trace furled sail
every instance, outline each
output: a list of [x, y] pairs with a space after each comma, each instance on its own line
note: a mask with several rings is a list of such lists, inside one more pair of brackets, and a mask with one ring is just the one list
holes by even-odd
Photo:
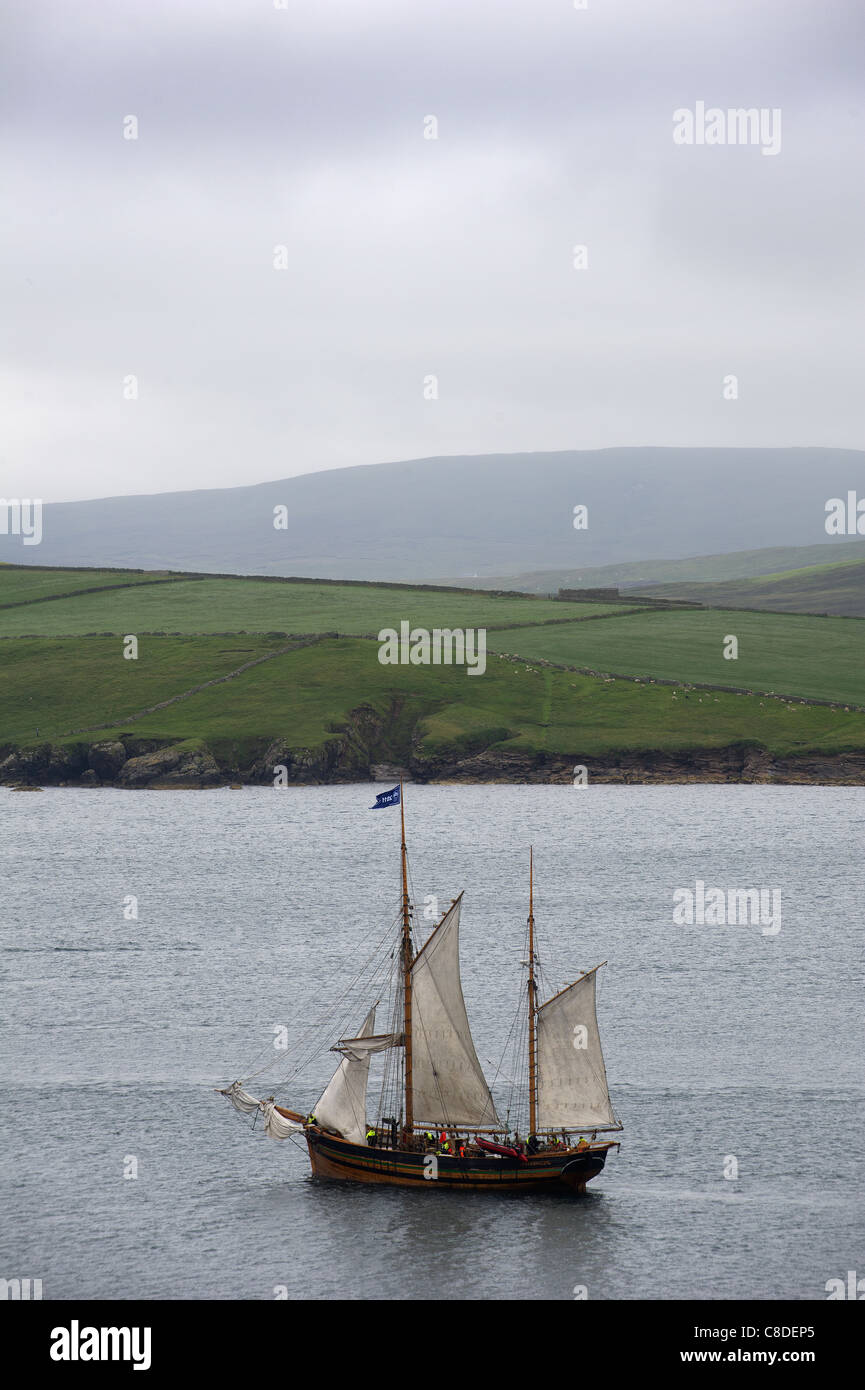
[[260, 1102], [260, 1109], [264, 1116], [264, 1125], [265, 1133], [271, 1138], [281, 1140], [288, 1138], [292, 1135], [303, 1131], [303, 1125], [288, 1119], [280, 1113], [272, 1100]]
[[412, 1080], [415, 1123], [446, 1126], [494, 1126], [499, 1124], [492, 1098], [474, 1048], [461, 987], [459, 963], [459, 943], [460, 897], [453, 904], [412, 964]]
[[229, 1087], [218, 1092], [228, 1098], [237, 1110], [244, 1114], [249, 1114], [259, 1111], [264, 1117], [264, 1131], [270, 1137], [276, 1139], [284, 1139], [295, 1133], [303, 1132], [303, 1125], [299, 1120], [292, 1121], [279, 1112], [272, 1097], [265, 1100], [256, 1098], [244, 1090], [238, 1080]]
[[345, 1040], [337, 1044], [336, 1049], [343, 1053], [343, 1059], [313, 1111], [319, 1125], [340, 1135], [347, 1140], [360, 1144], [364, 1142], [366, 1129], [366, 1096], [370, 1054], [393, 1044], [389, 1034], [384, 1038], [374, 1036], [376, 1006], [374, 1005], [367, 1016], [357, 1038]]
[[403, 1034], [385, 1034], [382, 1035], [359, 1036], [355, 1038], [341, 1040], [330, 1049], [358, 1062], [373, 1054], [401, 1044], [403, 1040]]
[[228, 1089], [220, 1089], [219, 1093], [226, 1096], [240, 1113], [250, 1114], [260, 1109], [261, 1101], [244, 1090], [239, 1081], [235, 1081]]
[[537, 1125], [539, 1129], [588, 1129], [606, 1127], [619, 1128], [610, 1100], [596, 1016], [595, 991], [596, 968], [538, 1008], [537, 1017], [538, 1087]]

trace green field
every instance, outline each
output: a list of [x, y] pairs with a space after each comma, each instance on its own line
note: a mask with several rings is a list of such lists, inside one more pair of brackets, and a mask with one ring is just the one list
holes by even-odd
[[[860, 620], [712, 610], [630, 610], [623, 605], [581, 604], [401, 587], [173, 577], [171, 583], [142, 587], [148, 576], [134, 573], [128, 586], [0, 610], [0, 630], [14, 634], [0, 638], [0, 748], [80, 745], [123, 736], [139, 742], [208, 745], [224, 766], [250, 766], [276, 739], [293, 749], [320, 750], [349, 728], [361, 761], [456, 759], [484, 750], [576, 757], [633, 751], [670, 752], [757, 745], [776, 755], [865, 751], [865, 713], [842, 705], [865, 705], [865, 624]], [[487, 671], [470, 677], [463, 667], [381, 665], [372, 633], [405, 620], [420, 627], [485, 627], [488, 631]], [[0, 603], [43, 590], [47, 572], [2, 569]], [[84, 574], [55, 572], [52, 592], [83, 587]], [[761, 692], [839, 702], [839, 709], [767, 697]], [[615, 675], [609, 679], [538, 665], [540, 660]], [[721, 652], [728, 633], [739, 637], [739, 660], [725, 660]], [[122, 636], [138, 635], [138, 660], [124, 660]], [[92, 584], [124, 583], [124, 574], [89, 571]], [[753, 694], [695, 689], [694, 685], [739, 687]], [[293, 643], [280, 633], [309, 634]]]
[[107, 586], [117, 587], [151, 583], [171, 578], [166, 572], [99, 570], [43, 570], [27, 567], [17, 568], [0, 564], [0, 608], [8, 604], [28, 603], [33, 600], [62, 596], [78, 590], [95, 589]]
[[[762, 614], [719, 610], [703, 611], [685, 610], [645, 612], [612, 620], [490, 634], [489, 644], [492, 649], [615, 674], [655, 677], [865, 704], [865, 620]], [[729, 633], [738, 637], [738, 660], [723, 658], [724, 639]]]
[[675, 583], [642, 587], [631, 592], [636, 599], [642, 594], [659, 597], [691, 600], [717, 607], [725, 605], [770, 609], [774, 611], [856, 616], [865, 616], [865, 561], [849, 561], [840, 563], [779, 572], [760, 577], [713, 583]]
[[142, 639], [137, 660], [125, 660], [120, 637], [96, 637], [60, 640], [31, 638], [0, 641], [0, 741], [30, 743], [40, 738], [61, 739], [75, 729], [118, 720], [231, 671], [252, 660], [286, 645], [285, 639], [251, 638], [218, 638], [210, 636], [190, 640], [183, 638]]
[[[113, 589], [0, 611], [0, 636], [165, 632], [205, 633], [238, 631], [306, 633], [332, 631], [351, 634], [375, 633], [387, 626], [398, 627], [402, 619], [430, 629], [437, 626], [473, 627], [527, 623], [621, 611], [621, 605], [583, 604], [575, 605], [527, 597], [507, 597], [360, 586], [258, 581], [251, 579], [195, 579], [143, 588]], [[18, 571], [0, 571], [0, 606], [5, 602], [5, 586]]]
[[[449, 749], [466, 753], [485, 747], [593, 754], [623, 749], [719, 748], [738, 741], [754, 741], [779, 754], [808, 751], [834, 752], [865, 747], [865, 713], [848, 713], [745, 696], [681, 690], [623, 680], [606, 681], [492, 659], [484, 676], [469, 677], [462, 668], [381, 666], [374, 640], [329, 639], [290, 651], [177, 703], [133, 720], [131, 715], [284, 645], [277, 640], [155, 637], [142, 640], [138, 661], [124, 661], [117, 638], [29, 639], [3, 643], [4, 678], [0, 695], [0, 743], [27, 745], [47, 739], [59, 743], [78, 740], [75, 730], [113, 722], [114, 731], [163, 741], [205, 740], [211, 747], [250, 750], [282, 737], [295, 747], [316, 747], [342, 728], [350, 711], [367, 704], [389, 722], [379, 756], [406, 756], [412, 737], [422, 754]], [[111, 729], [86, 734], [86, 743], [112, 737]]]

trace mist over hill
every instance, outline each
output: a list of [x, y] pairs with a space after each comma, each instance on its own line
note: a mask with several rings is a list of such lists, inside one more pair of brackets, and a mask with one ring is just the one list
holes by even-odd
[[473, 579], [470, 586], [482, 590], [515, 590], [532, 594], [551, 594], [559, 589], [590, 588], [615, 586], [624, 591], [644, 589], [646, 585], [740, 580], [789, 570], [838, 565], [865, 558], [865, 537], [854, 539], [827, 536], [818, 545], [771, 547], [742, 551], [730, 551], [715, 555], [686, 557], [661, 560], [651, 559], [593, 567], [541, 570], [519, 574], [514, 573]]
[[[443, 457], [325, 471], [242, 487], [44, 504], [42, 543], [24, 546], [21, 536], [0, 534], [0, 561], [47, 565], [97, 565], [342, 578], [419, 581], [634, 562], [648, 555], [660, 560], [768, 547], [827, 544], [825, 502], [857, 488], [865, 494], [865, 452], [822, 448], [646, 448]], [[587, 507], [587, 528], [574, 529], [574, 508]]]

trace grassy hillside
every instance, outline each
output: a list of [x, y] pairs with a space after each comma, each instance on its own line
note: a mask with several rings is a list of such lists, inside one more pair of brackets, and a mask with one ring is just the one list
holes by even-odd
[[626, 590], [637, 586], [681, 583], [698, 584], [773, 575], [780, 572], [858, 560], [865, 561], [865, 539], [828, 539], [821, 543], [807, 546], [787, 546], [738, 551], [685, 558], [651, 559], [606, 565], [545, 569], [522, 573], [503, 572], [495, 576], [441, 582], [469, 583], [478, 590], [509, 589], [544, 595], [556, 592], [560, 588], [590, 588], [616, 586]]
[[192, 641], [182, 638], [142, 639], [137, 660], [125, 660], [120, 637], [92, 637], [60, 640], [25, 638], [0, 642], [2, 677], [0, 681], [0, 742], [35, 742], [37, 738], [61, 739], [79, 728], [116, 721], [239, 668], [243, 664], [286, 646], [285, 639], [200, 636]]
[[[280, 647], [279, 640], [154, 637], [143, 640], [138, 661], [123, 662], [116, 639], [23, 639], [3, 644], [5, 678], [0, 696], [0, 743], [95, 741], [130, 733], [138, 739], [202, 740], [215, 749], [241, 749], [248, 758], [278, 737], [297, 747], [317, 747], [343, 728], [349, 712], [365, 704], [389, 722], [377, 755], [406, 757], [413, 738], [420, 753], [492, 747], [592, 755], [619, 749], [719, 748], [740, 741], [755, 741], [778, 754], [809, 751], [834, 752], [865, 747], [865, 715], [730, 694], [699, 692], [622, 680], [606, 681], [494, 659], [483, 677], [470, 677], [458, 668], [383, 667], [378, 661], [376, 642], [351, 638], [326, 640], [277, 655], [233, 678], [135, 720], [135, 713]], [[74, 731], [93, 724], [114, 725], [82, 736]]]
[[716, 583], [681, 583], [641, 586], [631, 592], [636, 600], [642, 594], [667, 598], [692, 600], [717, 607], [728, 605], [762, 608], [780, 612], [804, 612], [865, 617], [865, 560], [789, 570], [756, 578]]
[[[584, 624], [540, 627], [490, 635], [489, 644], [493, 649], [616, 674], [659, 677], [830, 700], [849, 701], [865, 705], [865, 622], [856, 619], [822, 618], [714, 610], [652, 611]], [[723, 657], [724, 639], [730, 633], [738, 638], [738, 660]]]
[[174, 578], [166, 572], [147, 571], [83, 569], [63, 570], [16, 567], [0, 563], [0, 608], [13, 604], [21, 604], [63, 596], [82, 590], [124, 587], [140, 584], [152, 584]]
[[[275, 743], [315, 754], [314, 779], [330, 776], [329, 749], [339, 744], [342, 776], [394, 758], [417, 768], [441, 766], [486, 750], [503, 755], [596, 757], [644, 750], [650, 755], [757, 745], [775, 756], [865, 752], [865, 713], [745, 694], [687, 688], [701, 683], [865, 706], [862, 621], [850, 619], [694, 610], [633, 610], [625, 605], [576, 605], [518, 597], [371, 586], [172, 576], [170, 583], [148, 585], [135, 575], [128, 586], [99, 590], [105, 575], [94, 570], [92, 591], [1, 610], [0, 666], [0, 749], [60, 747], [76, 758], [82, 747], [112, 739], [145, 751], [166, 743], [213, 752], [222, 767], [251, 767]], [[489, 647], [486, 673], [469, 677], [464, 667], [382, 666], [376, 639], [362, 636], [404, 620], [423, 627], [486, 627]], [[32, 593], [19, 571], [0, 571], [0, 595]], [[538, 659], [617, 675], [605, 680], [537, 664]], [[54, 594], [82, 587], [82, 575], [53, 574]], [[723, 639], [732, 632], [740, 641], [738, 661], [723, 660]], [[138, 635], [138, 660], [124, 660], [122, 635]]]
[[[0, 609], [0, 636], [105, 633], [253, 631], [375, 633], [387, 626], [398, 627], [402, 619], [430, 629], [437, 626], [486, 627], [575, 617], [573, 607], [556, 601], [403, 589], [230, 579], [179, 579], [171, 583], [96, 591], [20, 607]], [[579, 616], [621, 611], [620, 605], [579, 605]], [[13, 571], [0, 571], [0, 606], [5, 602], [5, 587]]]

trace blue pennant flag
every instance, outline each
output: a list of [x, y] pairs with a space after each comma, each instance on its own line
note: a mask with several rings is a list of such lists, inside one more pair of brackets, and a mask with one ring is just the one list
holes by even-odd
[[398, 785], [392, 789], [381, 793], [377, 795], [375, 804], [368, 809], [379, 809], [390, 806], [400, 804], [400, 786]]

